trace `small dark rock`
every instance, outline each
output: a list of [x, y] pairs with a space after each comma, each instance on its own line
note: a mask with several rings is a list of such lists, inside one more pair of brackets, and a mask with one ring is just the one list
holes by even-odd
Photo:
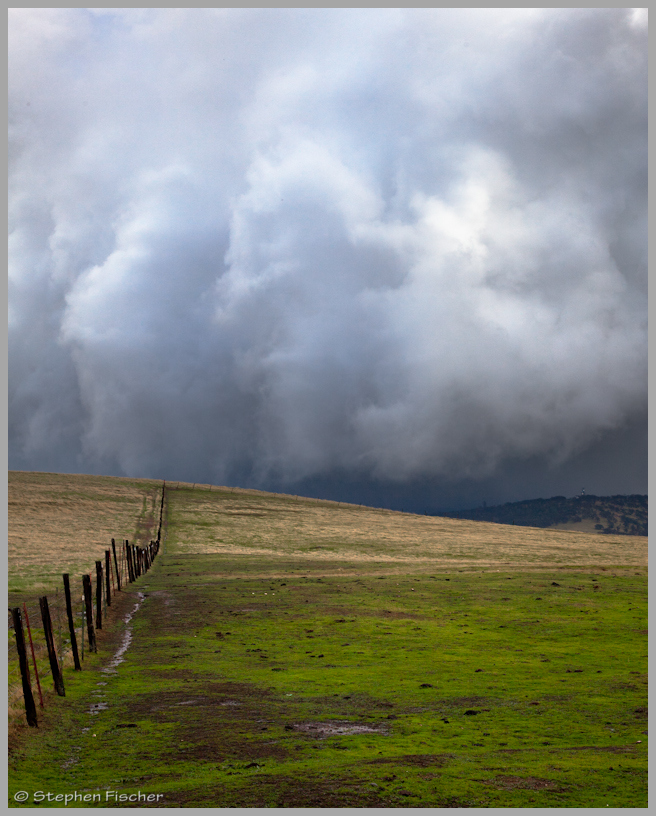
[[422, 683], [421, 685], [420, 683], [420, 688], [433, 688], [433, 685], [428, 683]]
[[284, 730], [289, 731], [290, 731], [294, 730], [292, 725], [287, 724], [287, 725], [284, 726]]

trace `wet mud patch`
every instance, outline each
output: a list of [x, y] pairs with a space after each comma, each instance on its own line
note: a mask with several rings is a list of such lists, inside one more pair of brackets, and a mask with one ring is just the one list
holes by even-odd
[[386, 726], [381, 724], [359, 723], [347, 721], [327, 721], [323, 722], [314, 722], [296, 723], [292, 724], [292, 730], [319, 738], [323, 738], [333, 736], [339, 736], [369, 734], [388, 734], [389, 730]]
[[[226, 707], [240, 707], [240, 712], [235, 715], [243, 719], [262, 715], [265, 710], [262, 703], [270, 698], [268, 690], [252, 685], [240, 683], [216, 683], [201, 681], [198, 688], [192, 688], [188, 685], [174, 690], [162, 690], [154, 694], [133, 696], [126, 710], [136, 718], [162, 715], [160, 719], [168, 720], [167, 712], [178, 712], [170, 717], [178, 720], [180, 706], [190, 707], [192, 715], [207, 722], [231, 715], [226, 713]], [[175, 675], [179, 680], [179, 673]]]
[[227, 682], [187, 683], [181, 688], [134, 697], [122, 713], [126, 720], [145, 721], [173, 727], [166, 749], [167, 762], [186, 761], [213, 762], [220, 763], [228, 759], [254, 760], [267, 758], [286, 759], [290, 753], [284, 741], [286, 719], [267, 690], [253, 685]]

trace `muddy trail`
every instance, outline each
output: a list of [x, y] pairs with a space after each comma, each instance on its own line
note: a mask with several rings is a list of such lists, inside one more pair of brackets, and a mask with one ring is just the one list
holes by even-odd
[[[238, 579], [219, 555], [192, 555], [162, 553], [149, 573], [124, 590], [120, 616], [82, 672], [66, 674], [67, 696], [49, 709], [40, 729], [24, 729], [10, 755], [10, 806], [131, 807], [583, 807], [646, 807], [646, 571], [510, 573], [472, 571], [382, 575], [365, 571], [339, 576], [323, 561], [324, 574], [306, 559], [282, 570], [275, 559], [251, 559]], [[13, 798], [21, 790], [29, 795], [24, 804]], [[39, 791], [53, 799], [34, 800]]]

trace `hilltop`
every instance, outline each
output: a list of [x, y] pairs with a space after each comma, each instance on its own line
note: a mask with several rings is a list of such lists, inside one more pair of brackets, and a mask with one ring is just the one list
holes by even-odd
[[571, 498], [560, 496], [506, 503], [501, 505], [461, 511], [445, 512], [438, 514], [443, 517], [543, 528], [554, 528], [617, 535], [647, 536], [648, 524], [648, 495], [633, 494], [602, 497], [591, 495], [583, 495]]

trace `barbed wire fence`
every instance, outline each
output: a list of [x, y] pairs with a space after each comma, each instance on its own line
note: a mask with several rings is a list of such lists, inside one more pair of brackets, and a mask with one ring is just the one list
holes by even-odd
[[108, 623], [113, 601], [127, 584], [135, 582], [150, 569], [160, 549], [165, 515], [166, 486], [163, 482], [157, 536], [143, 547], [124, 539], [121, 543], [111, 539], [111, 548], [105, 549], [104, 558], [95, 562], [95, 570], [73, 581], [68, 573], [62, 573], [62, 587], [57, 586], [53, 594], [41, 596], [38, 603], [25, 602], [8, 610], [8, 712], [10, 723], [25, 715], [29, 727], [38, 727], [39, 713], [53, 698], [48, 693], [52, 683], [57, 696], [65, 696], [64, 669], [81, 671], [85, 655], [97, 652], [96, 632]]

